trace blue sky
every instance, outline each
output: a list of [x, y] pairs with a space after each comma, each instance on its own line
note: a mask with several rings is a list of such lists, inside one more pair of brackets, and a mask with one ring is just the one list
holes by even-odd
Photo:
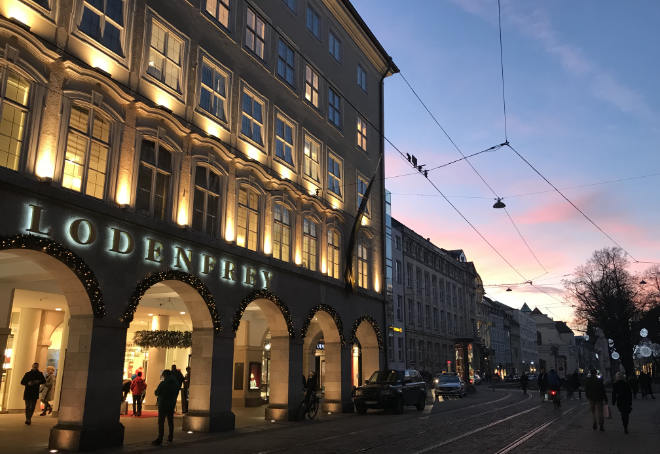
[[[612, 0], [550, 1], [502, 0], [502, 18], [509, 141], [547, 177], [615, 239], [638, 261], [660, 261], [660, 14], [660, 1], [617, 2]], [[355, 7], [435, 115], [466, 155], [504, 142], [496, 0], [447, 0], [431, 1], [353, 0]], [[562, 277], [586, 261], [595, 249], [614, 245], [554, 192], [520, 195], [552, 189], [507, 148], [473, 158], [471, 162], [506, 203], [509, 212], [548, 273], [535, 280], [551, 297], [529, 286], [514, 287], [513, 293], [487, 286], [488, 295], [517, 308], [525, 301], [557, 318], [571, 320], [572, 312], [562, 304]], [[483, 242], [422, 177], [389, 178], [386, 185], [393, 194], [393, 215], [444, 249], [462, 248], [476, 265], [485, 284], [515, 283], [523, 280]], [[467, 164], [461, 163], [430, 173], [434, 182], [487, 238], [529, 280], [545, 272], [524, 245], [503, 210], [491, 209], [494, 196]], [[419, 104], [398, 74], [386, 80], [386, 136], [403, 151], [413, 154], [430, 167], [461, 157]], [[390, 147], [386, 147], [386, 176], [410, 172], [410, 167]], [[574, 188], [581, 185], [633, 177], [625, 181]], [[632, 264], [631, 270], [639, 273], [650, 265]]]

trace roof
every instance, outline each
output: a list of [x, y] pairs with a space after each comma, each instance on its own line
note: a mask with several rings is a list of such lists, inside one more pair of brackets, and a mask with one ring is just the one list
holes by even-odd
[[544, 315], [538, 308], [535, 308], [532, 312], [533, 314]]
[[573, 334], [573, 331], [569, 328], [565, 322], [561, 321], [555, 321], [555, 326], [558, 332], [560, 333]]
[[532, 312], [528, 305], [525, 303], [524, 303], [520, 310], [521, 312], [525, 312], [527, 313]]

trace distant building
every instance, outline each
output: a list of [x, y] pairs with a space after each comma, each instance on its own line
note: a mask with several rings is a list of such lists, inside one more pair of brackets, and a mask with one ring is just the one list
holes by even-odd
[[539, 367], [547, 370], [555, 369], [560, 376], [563, 377], [577, 369], [578, 364], [577, 359], [577, 351], [573, 331], [562, 321], [556, 321], [541, 312], [537, 308], [530, 312], [536, 324], [537, 334], [537, 346], [539, 357]]
[[537, 340], [536, 331], [536, 324], [531, 314], [531, 310], [525, 302], [520, 310], [514, 310], [513, 314], [519, 325], [520, 329], [520, 357], [521, 361], [520, 368], [520, 372], [534, 372], [538, 363], [538, 354], [536, 340]]

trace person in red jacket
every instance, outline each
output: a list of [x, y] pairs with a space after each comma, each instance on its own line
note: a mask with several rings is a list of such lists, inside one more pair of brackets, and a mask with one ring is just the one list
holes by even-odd
[[142, 372], [137, 372], [137, 376], [135, 378], [132, 382], [130, 387], [132, 395], [133, 401], [133, 416], [141, 416], [142, 406], [142, 402], [146, 391], [147, 385], [142, 377]]

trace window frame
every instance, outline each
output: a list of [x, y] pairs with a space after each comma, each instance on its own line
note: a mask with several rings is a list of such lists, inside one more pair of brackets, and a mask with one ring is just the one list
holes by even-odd
[[[203, 0], [202, 11], [214, 21], [214, 23], [221, 25], [225, 30], [231, 30], [230, 24], [231, 18], [231, 0], [215, 0], [216, 4], [215, 10], [216, 12], [214, 14], [210, 12], [208, 8], [208, 4], [209, 0]], [[218, 15], [222, 5], [227, 11], [227, 24], [223, 23], [218, 16]]]
[[[130, 15], [128, 14], [129, 10], [128, 6], [129, 0], [122, 0], [122, 17], [123, 25], [119, 25], [113, 18], [106, 18], [107, 0], [103, 0], [104, 4], [103, 11], [99, 10], [87, 0], [79, 0], [76, 5], [75, 31], [77, 35], [81, 35], [82, 39], [109, 54], [115, 58], [126, 62], [129, 57], [129, 47], [128, 32]], [[84, 15], [84, 11], [86, 7], [99, 17], [99, 29], [101, 33], [98, 39], [85, 31], [81, 27]], [[106, 21], [107, 21], [119, 31], [119, 37], [120, 53], [108, 47], [101, 41]], [[50, 11], [54, 11], [51, 5]]]
[[[335, 279], [341, 279], [341, 260], [342, 256], [341, 252], [342, 242], [342, 236], [340, 231], [335, 227], [330, 227], [327, 232], [327, 238], [326, 242], [327, 248], [327, 257], [326, 261], [327, 275]], [[333, 232], [337, 237], [337, 244], [334, 243]], [[335, 254], [336, 256], [336, 262], [335, 259]]]
[[[319, 13], [309, 4], [307, 4], [305, 15], [305, 27], [316, 39], [321, 40], [321, 19]], [[310, 13], [313, 14], [312, 19], [315, 17], [317, 21], [316, 25], [318, 30], [316, 32], [309, 26], [308, 19], [310, 17]]]
[[358, 63], [356, 69], [357, 75], [356, 73], [357, 79], [357, 85], [361, 88], [363, 92], [367, 93], [367, 75], [366, 71], [363, 66], [359, 63]]
[[[235, 220], [235, 242], [237, 246], [251, 251], [258, 252], [260, 248], [261, 224], [261, 206], [262, 200], [260, 193], [248, 185], [245, 184], [237, 186]], [[239, 244], [239, 221], [241, 208], [245, 208], [246, 214], [245, 236], [243, 245]], [[252, 224], [250, 220], [250, 214], [255, 214], [256, 230], [254, 231], [255, 237], [255, 249], [251, 249], [249, 248], [251, 228]], [[255, 208], [250, 207], [250, 195], [255, 195], [257, 200]], [[246, 195], [246, 203], [245, 205], [241, 203], [240, 198], [241, 191], [245, 191]]]
[[[303, 157], [302, 174], [304, 178], [319, 187], [322, 185], [321, 165], [322, 159], [322, 143], [308, 132], [304, 130], [303, 139], [303, 148], [302, 153]], [[306, 145], [309, 139], [310, 143], [318, 145], [317, 160], [312, 159], [311, 152], [312, 148], [310, 145], [310, 155], [308, 156], [306, 152], [307, 148]], [[312, 163], [308, 166], [311, 168], [316, 168], [317, 178], [315, 178], [307, 173], [308, 161]]]
[[[288, 205], [282, 201], [278, 200], [272, 202], [272, 213], [271, 254], [274, 259], [286, 262], [291, 262], [292, 252], [293, 225], [295, 225], [295, 211]], [[288, 215], [289, 220], [288, 224], [276, 219], [275, 212], [276, 207], [286, 211]], [[288, 253], [285, 259], [282, 253], [283, 245], [282, 247], [285, 230], [288, 232], [288, 243], [287, 241]], [[276, 233], [276, 223], [282, 226], [279, 242]], [[275, 251], [279, 249], [279, 257], [277, 257]], [[276, 244], [279, 244], [279, 248], [276, 248]]]
[[[197, 90], [195, 110], [204, 116], [223, 126], [228, 130], [231, 123], [232, 81], [233, 74], [230, 70], [213, 59], [204, 51], [200, 50], [200, 56], [198, 60], [200, 69], [197, 79]], [[225, 96], [223, 101], [224, 105], [224, 111], [225, 119], [221, 119], [201, 106], [201, 99], [203, 87], [202, 77], [204, 65], [209, 66], [212, 70], [214, 74], [214, 82], [216, 73], [222, 75], [225, 79]], [[211, 97], [216, 97], [215, 86], [211, 93]]]
[[[319, 253], [319, 249], [318, 245], [319, 241], [319, 236], [320, 222], [308, 215], [303, 217], [302, 230], [301, 267], [312, 271], [318, 271]], [[307, 225], [314, 226], [314, 235], [311, 235], [311, 228], [307, 229]], [[311, 261], [312, 255], [311, 245], [313, 245], [314, 261]]]
[[[295, 170], [296, 166], [296, 151], [297, 125], [288, 117], [282, 113], [279, 109], [275, 109], [273, 137], [273, 158], [283, 165]], [[278, 122], [282, 122], [285, 129], [287, 126], [291, 128], [291, 144], [287, 143], [285, 138], [281, 138], [277, 132], [277, 128]], [[291, 149], [290, 154], [291, 162], [286, 160], [286, 152], [284, 157], [282, 157], [277, 154], [278, 142], [289, 145]]]
[[367, 138], [368, 130], [368, 126], [366, 121], [361, 115], [357, 114], [356, 117], [356, 144], [359, 149], [364, 152], [368, 152], [368, 143]]
[[357, 278], [356, 280], [358, 287], [365, 289], [369, 289], [370, 280], [369, 277], [370, 249], [370, 243], [367, 239], [361, 238], [358, 242], [356, 250], [356, 271]]
[[[275, 72], [277, 77], [291, 88], [295, 90], [296, 86], [296, 78], [297, 74], [296, 69], [296, 52], [292, 45], [280, 36], [277, 41], [277, 55], [275, 67]], [[280, 52], [282, 47], [283, 45], [287, 54], [285, 58], [283, 58]], [[285, 71], [284, 69], [285, 75], [280, 74], [280, 62], [284, 65]], [[287, 70], [291, 70], [291, 82], [287, 78]], [[289, 64], [288, 58], [290, 53], [292, 61]]]
[[[311, 105], [315, 110], [320, 111], [321, 109], [320, 86], [320, 82], [321, 78], [319, 72], [314, 69], [310, 64], [306, 62], [305, 65], [304, 86], [303, 88], [304, 92], [303, 96], [307, 104]], [[307, 77], [308, 70], [311, 74], [311, 84]], [[316, 99], [317, 101], [316, 106], [313, 101], [314, 99], [314, 94], [316, 94]], [[308, 99], [307, 95], [309, 86], [309, 90], [311, 99]], [[316, 76], [316, 87], [314, 87], [314, 76]]]
[[[342, 98], [338, 91], [331, 86], [328, 86], [328, 97], [327, 101], [328, 109], [327, 117], [330, 124], [331, 124], [338, 129], [341, 130], [343, 125], [342, 116]], [[333, 121], [336, 116], [337, 122]], [[336, 104], [333, 99], [337, 101]]]
[[[206, 233], [213, 238], [220, 238], [223, 230], [224, 204], [223, 196], [222, 192], [225, 187], [224, 180], [225, 174], [217, 168], [207, 163], [197, 161], [192, 165], [193, 171], [191, 176], [192, 196], [190, 199], [191, 206], [190, 213], [190, 227], [195, 231]], [[209, 174], [213, 173], [217, 175], [219, 184], [218, 189], [219, 191], [217, 195], [213, 193], [212, 189], [199, 187], [196, 180], [197, 168], [202, 168], [206, 169], [207, 184], [208, 184]], [[217, 227], [211, 232], [206, 225], [208, 214], [209, 195], [213, 195], [218, 197], [218, 202]], [[203, 226], [201, 230], [194, 228], [195, 206], [194, 202], [198, 190], [204, 193]]]
[[[138, 213], [143, 212], [157, 220], [170, 221], [172, 216], [173, 208], [173, 191], [176, 160], [176, 149], [166, 142], [165, 137], [160, 136], [160, 134], [144, 134], [138, 137], [139, 145], [139, 153], [137, 157], [136, 175], [134, 179], [135, 183], [134, 193], [134, 202], [133, 206]], [[150, 141], [154, 143], [154, 157], [157, 164], [145, 162], [152, 173], [149, 206], [149, 210], [142, 210], [137, 207], [139, 184], [139, 173], [143, 160], [143, 145], [145, 141]], [[154, 212], [154, 203], [156, 180], [154, 177], [154, 172], [168, 174], [158, 166], [158, 157], [160, 153], [160, 147], [167, 149], [170, 154], [170, 163], [169, 182], [164, 203], [165, 209], [161, 219]]]
[[[243, 35], [243, 48], [247, 50], [252, 55], [262, 62], [266, 61], [266, 50], [267, 32], [266, 21], [262, 18], [261, 14], [257, 13], [254, 8], [246, 6], [245, 27]], [[254, 24], [255, 22], [254, 28], [250, 28], [249, 20], [250, 12], [255, 16]], [[259, 36], [257, 31], [259, 20], [263, 26], [263, 36]], [[261, 41], [262, 47], [261, 56], [256, 50], [257, 44], [257, 40]], [[253, 44], [251, 48], [248, 42], [248, 33], [253, 34]]]
[[[343, 160], [336, 154], [329, 150], [328, 149], [327, 156], [327, 160], [331, 159], [337, 163], [339, 168], [340, 176], [336, 176], [336, 174], [332, 173], [332, 178], [330, 175], [331, 172], [328, 165], [326, 169], [326, 188], [329, 194], [338, 199], [343, 201], [344, 187], [344, 177], [343, 179], [344, 171]], [[330, 189], [329, 183], [331, 178], [338, 180], [338, 184], [340, 193], [338, 193]]]
[[[342, 62], [342, 42], [339, 38], [337, 33], [332, 30], [328, 30], [328, 48], [329, 54], [333, 57], [336, 62]], [[331, 48], [333, 41], [335, 45]]]
[[[31, 129], [33, 120], [32, 109], [34, 106], [34, 93], [35, 81], [22, 72], [17, 70], [8, 64], [5, 64], [0, 70], [0, 124], [2, 123], [3, 113], [5, 103], [22, 112], [23, 116], [22, 132], [19, 149], [19, 153], [16, 165], [16, 169], [4, 166], [0, 166], [1, 167], [8, 170], [19, 172], [24, 168], [29, 152], [29, 145], [30, 139], [27, 132]], [[20, 83], [21, 78], [26, 81], [28, 88], [25, 105], [22, 105], [18, 102], [6, 97], [8, 76], [11, 71], [18, 79]], [[9, 150], [7, 153], [9, 159]]]
[[[246, 84], [243, 85], [240, 92], [240, 99], [238, 103], [239, 115], [240, 121], [238, 127], [239, 136], [243, 139], [248, 141], [263, 151], [265, 150], [266, 142], [265, 138], [267, 123], [266, 124], [267, 116], [267, 100]], [[260, 103], [262, 112], [261, 117], [262, 117], [261, 130], [261, 142], [257, 142], [251, 137], [245, 134], [242, 127], [244, 111], [243, 108], [243, 94], [248, 94], [252, 99], [253, 104], [256, 101]], [[247, 116], [251, 122], [251, 124], [258, 123], [251, 114], [245, 116]]]
[[[366, 177], [363, 177], [358, 171], [356, 178], [356, 213], [360, 207], [361, 201], [364, 197], [366, 190], [368, 187], [369, 182]], [[371, 212], [370, 206], [371, 204], [371, 200], [367, 199], [365, 210], [363, 214], [365, 217], [370, 218]], [[360, 193], [361, 187], [361, 183], [365, 184], [364, 185], [364, 189], [365, 193]]]
[[[148, 35], [144, 45], [145, 50], [144, 67], [144, 75], [147, 79], [175, 96], [180, 100], [184, 99], [186, 92], [187, 71], [183, 69], [187, 68], [188, 46], [188, 39], [175, 28], [152, 12], [149, 16], [150, 21], [148, 26], [144, 29], [148, 31]], [[165, 64], [172, 60], [167, 56], [170, 35], [181, 42], [179, 70], [179, 90], [175, 89], [165, 82], [166, 68]], [[159, 26], [166, 34], [165, 54], [162, 54], [159, 50], [152, 46], [152, 41], [154, 25]], [[161, 78], [156, 77], [155, 75], [149, 72], [149, 68], [156, 65], [150, 65], [150, 55], [152, 47], [159, 54], [163, 60], [164, 64], [161, 70]]]

